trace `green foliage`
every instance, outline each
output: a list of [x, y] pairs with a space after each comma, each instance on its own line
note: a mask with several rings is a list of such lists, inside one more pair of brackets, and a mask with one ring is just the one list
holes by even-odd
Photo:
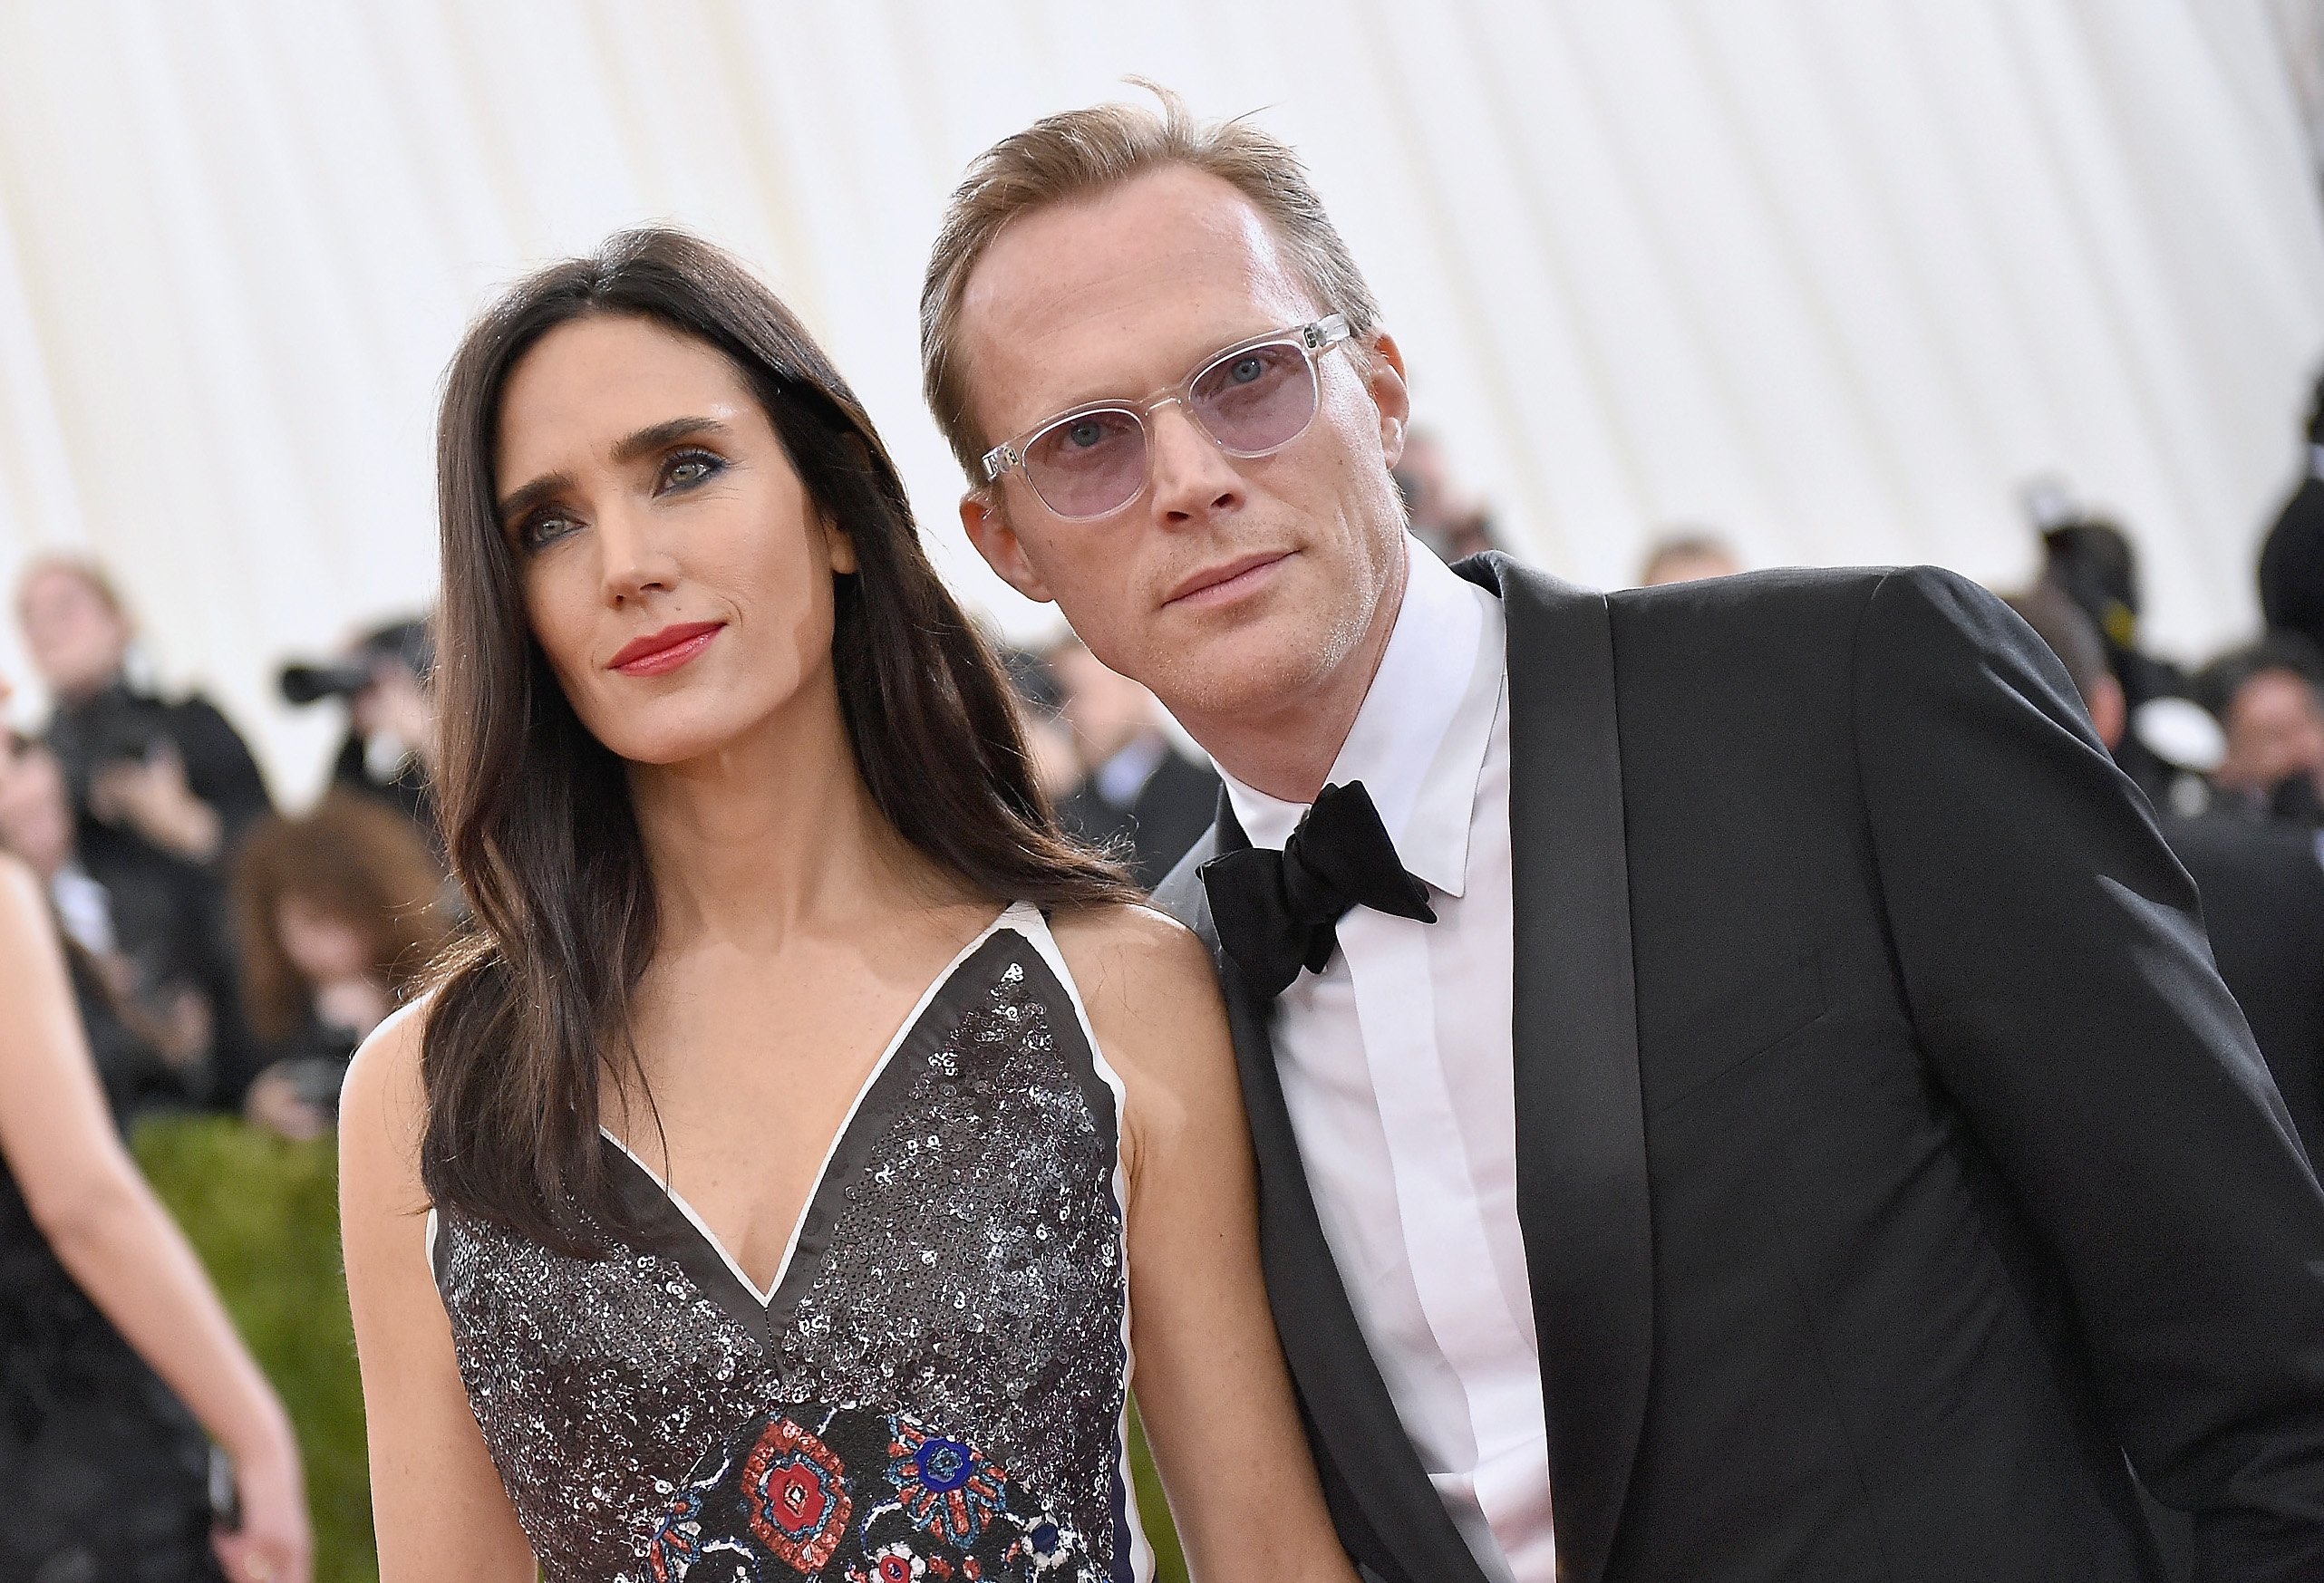
[[1142, 1426], [1133, 1404], [1130, 1426], [1130, 1456], [1135, 1495], [1149, 1541], [1156, 1552], [1157, 1563], [1154, 1583], [1188, 1583], [1188, 1572], [1180, 1544], [1170, 1518], [1168, 1506]]
[[368, 1491], [360, 1385], [338, 1240], [335, 1151], [329, 1142], [290, 1144], [223, 1117], [174, 1117], [148, 1121], [136, 1130], [134, 1150], [150, 1182], [200, 1256], [247, 1345], [279, 1392], [295, 1424], [304, 1456], [315, 1530], [317, 1583], [376, 1583], [377, 1574]]

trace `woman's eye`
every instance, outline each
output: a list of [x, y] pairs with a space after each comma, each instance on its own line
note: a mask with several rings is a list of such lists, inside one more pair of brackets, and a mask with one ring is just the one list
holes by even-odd
[[1229, 370], [1229, 379], [1236, 384], [1247, 384], [1260, 378], [1265, 371], [1267, 362], [1255, 352], [1237, 360]]
[[544, 515], [526, 519], [517, 529], [517, 537], [520, 547], [528, 552], [539, 550], [574, 531], [576, 526], [570, 519], [557, 516]]
[[664, 488], [683, 488], [702, 482], [721, 470], [724, 465], [721, 459], [707, 453], [698, 451], [683, 453], [673, 458], [663, 470]]

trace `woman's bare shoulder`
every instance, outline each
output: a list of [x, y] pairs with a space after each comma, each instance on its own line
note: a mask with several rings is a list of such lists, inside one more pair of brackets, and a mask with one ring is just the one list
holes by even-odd
[[414, 1147], [425, 1111], [422, 1062], [427, 1017], [433, 996], [421, 996], [390, 1015], [363, 1043], [354, 1055], [343, 1083], [340, 1113], [343, 1147], [359, 1139], [371, 1144], [391, 1142], [403, 1150]]
[[1109, 904], [1060, 912], [1051, 922], [1051, 930], [1086, 1001], [1102, 995], [1136, 1004], [1155, 997], [1176, 1001], [1195, 991], [1206, 1000], [1216, 999], [1216, 981], [1208, 951], [1197, 937], [1178, 922], [1147, 905]]
[[1209, 954], [1198, 938], [1182, 925], [1154, 909], [1134, 905], [1111, 905], [1060, 914], [1051, 926], [1089, 1016], [1098, 1043], [1134, 1091], [1181, 1090], [1190, 1084], [1204, 1087], [1231, 1077], [1232, 1056], [1221, 996]]

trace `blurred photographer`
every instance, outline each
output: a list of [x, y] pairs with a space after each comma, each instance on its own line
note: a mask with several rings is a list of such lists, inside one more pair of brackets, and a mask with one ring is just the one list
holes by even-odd
[[1409, 529], [1448, 564], [1469, 555], [1501, 547], [1488, 509], [1459, 485], [1444, 450], [1433, 431], [1418, 426], [1409, 431], [1391, 475], [1406, 507]]
[[2195, 678], [2199, 698], [2217, 716], [2224, 730], [2228, 749], [2214, 776], [2223, 806], [2250, 815], [2312, 828], [2324, 827], [2324, 655], [2298, 632], [2282, 629], [2211, 661]]
[[[2185, 785], [2190, 772], [2210, 768], [2219, 748], [2201, 713], [2184, 702], [2193, 696], [2189, 680], [2177, 667], [2143, 649], [2140, 628], [2142, 602], [2138, 560], [2133, 542], [2117, 524], [2067, 503], [2058, 503], [2047, 521], [2038, 507], [2043, 557], [2039, 584], [2068, 601], [2094, 630], [2106, 662], [2123, 696], [2128, 725], [2114, 754], [2117, 763], [2156, 806], [2192, 812], [2199, 800]], [[2200, 740], [2188, 737], [2189, 724], [2201, 728]]]
[[55, 702], [44, 736], [64, 772], [76, 813], [126, 843], [126, 852], [99, 854], [92, 840], [92, 861], [132, 863], [145, 853], [218, 869], [247, 827], [272, 809], [263, 778], [244, 740], [215, 707], [198, 695], [173, 703], [131, 683], [125, 668], [135, 632], [115, 588], [95, 565], [64, 556], [35, 561], [18, 586], [17, 615], [32, 661]]
[[349, 713], [349, 729], [330, 772], [333, 785], [382, 799], [402, 812], [426, 837], [432, 851], [441, 852], [431, 778], [438, 740], [436, 707], [428, 680], [433, 663], [432, 642], [424, 619], [391, 623], [363, 635], [343, 655], [329, 661], [286, 664], [279, 678], [286, 700], [301, 708], [330, 698], [344, 701]]
[[80, 862], [74, 841], [74, 822], [60, 767], [42, 743], [0, 731], [0, 850], [19, 859], [41, 887], [65, 942], [76, 999], [108, 1100], [123, 1125], [147, 1106], [179, 1105], [207, 1091], [215, 1016], [199, 971], [208, 948], [199, 919], [189, 913], [166, 918], [125, 914]]
[[2324, 379], [2319, 379], [2306, 417], [2303, 473], [2264, 542], [2258, 565], [2258, 584], [2261, 608], [2269, 628], [2296, 632], [2313, 644], [2324, 649]]
[[259, 1074], [250, 1086], [245, 1111], [252, 1121], [291, 1138], [317, 1137], [335, 1124], [340, 1085], [356, 1047], [407, 997], [450, 932], [435, 859], [411, 824], [373, 796], [335, 788], [305, 818], [269, 820], [254, 831], [237, 864], [235, 904], [249, 1021], [259, 1042]]

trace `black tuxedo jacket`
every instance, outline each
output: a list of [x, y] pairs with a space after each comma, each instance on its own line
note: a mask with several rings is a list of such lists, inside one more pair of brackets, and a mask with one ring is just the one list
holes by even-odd
[[[1457, 569], [1504, 597], [1508, 636], [1515, 906], [1514, 1053], [1519, 1210], [1536, 1311], [1562, 1583], [2111, 1583], [2158, 1575], [2125, 1456], [2161, 1500], [2193, 1512], [2205, 1579], [2324, 1578], [2324, 1198], [2204, 944], [2191, 883], [2083, 719], [2070, 684], [2040, 642], [1981, 590], [1940, 571], [1770, 574], [1603, 597], [1485, 555]], [[1319, 1228], [1270, 1051], [1271, 1009], [1221, 963], [1260, 1167], [1260, 1217], [1270, 1296], [1335, 1519], [1351, 1555], [1387, 1583], [1476, 1583], [1478, 1574], [1400, 1427]], [[1157, 898], [1216, 945], [1196, 867], [1244, 839], [1222, 800], [1218, 822]]]

